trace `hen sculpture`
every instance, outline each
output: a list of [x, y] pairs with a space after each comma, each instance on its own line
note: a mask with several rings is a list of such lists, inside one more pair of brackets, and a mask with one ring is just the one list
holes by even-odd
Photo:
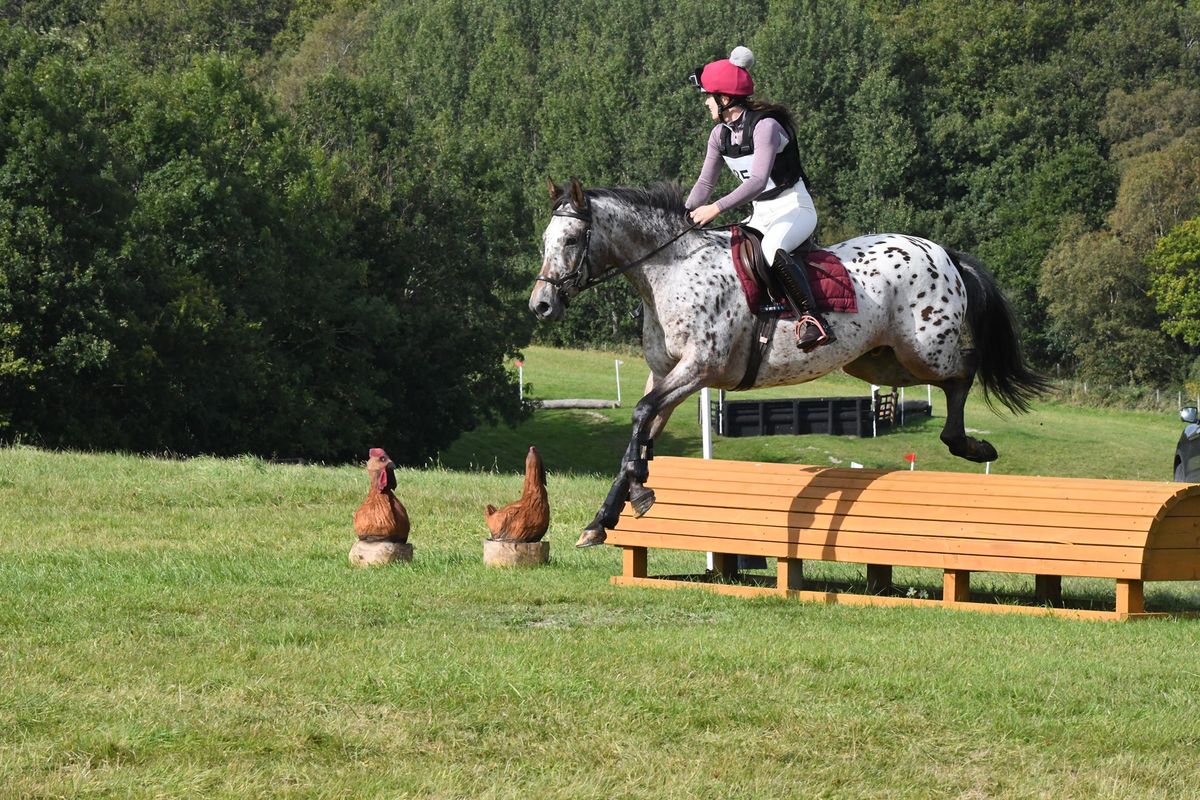
[[360, 541], [406, 543], [409, 535], [410, 523], [406, 509], [393, 493], [396, 486], [395, 465], [382, 448], [371, 448], [366, 467], [371, 483], [366, 497], [354, 515], [354, 529]]
[[536, 542], [542, 539], [549, 527], [550, 513], [543, 462], [536, 448], [531, 446], [526, 457], [526, 468], [523, 492], [520, 499], [499, 509], [489, 504], [485, 510], [486, 521], [493, 540], [511, 542]]

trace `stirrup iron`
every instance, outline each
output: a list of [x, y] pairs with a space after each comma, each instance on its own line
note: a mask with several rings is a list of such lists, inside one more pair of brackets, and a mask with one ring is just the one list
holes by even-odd
[[795, 333], [797, 345], [803, 352], [809, 352], [818, 347], [829, 342], [831, 338], [825, 326], [819, 318], [808, 313], [799, 318], [795, 324]]

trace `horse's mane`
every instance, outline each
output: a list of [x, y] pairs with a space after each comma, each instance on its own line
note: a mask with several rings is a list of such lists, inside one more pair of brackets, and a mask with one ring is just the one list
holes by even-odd
[[[644, 188], [627, 187], [591, 188], [585, 190], [585, 196], [594, 199], [610, 199], [623, 204], [641, 209], [657, 209], [676, 216], [683, 216], [686, 212], [683, 193], [679, 183], [662, 181], [654, 183]], [[561, 206], [570, 199], [564, 191], [564, 196], [560, 198], [556, 206]]]

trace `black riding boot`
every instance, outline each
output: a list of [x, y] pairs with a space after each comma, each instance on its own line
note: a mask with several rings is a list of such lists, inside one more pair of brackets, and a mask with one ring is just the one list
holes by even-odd
[[806, 352], [833, 341], [834, 337], [827, 322], [817, 309], [805, 269], [800, 265], [785, 250], [781, 249], [776, 252], [772, 265], [772, 270], [784, 291], [784, 300], [791, 307], [796, 318], [796, 329], [797, 345]]

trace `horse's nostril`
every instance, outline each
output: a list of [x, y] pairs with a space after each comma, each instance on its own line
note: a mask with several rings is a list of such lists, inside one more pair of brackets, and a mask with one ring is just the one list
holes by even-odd
[[547, 316], [550, 312], [550, 306], [545, 300], [537, 303], [534, 309], [536, 315], [543, 318]]

